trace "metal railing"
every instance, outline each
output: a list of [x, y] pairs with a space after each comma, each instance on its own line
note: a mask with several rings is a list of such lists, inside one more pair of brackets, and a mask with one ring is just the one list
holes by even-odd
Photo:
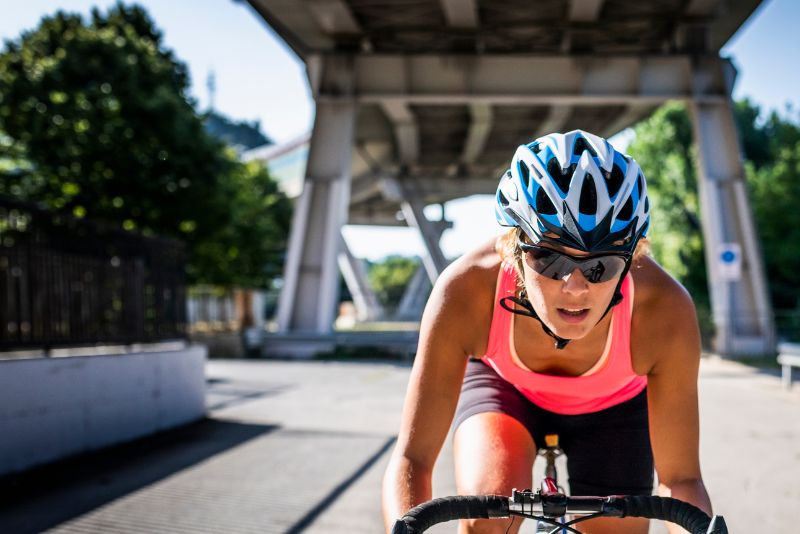
[[186, 338], [186, 303], [184, 279], [185, 245], [173, 240], [149, 238], [104, 224], [75, 218], [6, 199], [0, 198], [0, 350], [23, 348], [45, 348], [107, 343], [124, 344], [143, 343]]
[[704, 348], [715, 351], [720, 354], [735, 357], [762, 355], [770, 359], [775, 353], [775, 343], [786, 342], [800, 342], [800, 310], [775, 309], [770, 315], [738, 315], [728, 318], [722, 323], [714, 323], [712, 317], [704, 317], [705, 321], [701, 321], [701, 332], [703, 336]]

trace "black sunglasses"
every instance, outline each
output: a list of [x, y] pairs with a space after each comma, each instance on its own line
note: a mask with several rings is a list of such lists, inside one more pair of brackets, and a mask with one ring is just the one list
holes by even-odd
[[589, 283], [598, 283], [610, 281], [621, 274], [630, 260], [631, 254], [627, 253], [619, 254], [606, 254], [583, 257], [575, 257], [553, 249], [534, 245], [528, 245], [520, 240], [519, 245], [523, 252], [527, 265], [539, 274], [555, 280], [561, 280], [578, 268]]

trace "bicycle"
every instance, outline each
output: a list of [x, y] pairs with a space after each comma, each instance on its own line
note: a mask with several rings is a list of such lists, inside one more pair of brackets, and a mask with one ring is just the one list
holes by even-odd
[[[546, 462], [543, 483], [547, 484], [548, 491], [558, 491], [565, 493], [562, 487], [558, 484], [557, 475], [557, 470], [555, 464], [557, 458], [564, 454], [563, 450], [559, 447], [559, 437], [555, 434], [549, 434], [545, 436], [545, 447], [538, 449], [537, 453], [544, 458]], [[536, 534], [547, 534], [552, 528], [551, 524], [541, 521], [537, 521], [536, 530]], [[566, 515], [558, 519], [558, 522], [563, 523], [569, 519]], [[557, 534], [566, 534], [563, 530]]]
[[[677, 524], [692, 534], [729, 534], [723, 516], [716, 515], [712, 518], [695, 506], [677, 499], [654, 496], [612, 496], [606, 497], [568, 496], [558, 487], [555, 461], [563, 452], [558, 445], [558, 437], [553, 434], [545, 437], [546, 447], [537, 452], [546, 459], [545, 476], [540, 490], [513, 490], [511, 497], [489, 495], [444, 497], [432, 500], [413, 508], [393, 525], [391, 534], [421, 534], [433, 525], [451, 520], [489, 518], [506, 519], [513, 516], [537, 520], [537, 534], [555, 534], [566, 531], [575, 534], [582, 534], [571, 526], [596, 517], [637, 517], [667, 521]], [[569, 516], [579, 516], [573, 520]]]

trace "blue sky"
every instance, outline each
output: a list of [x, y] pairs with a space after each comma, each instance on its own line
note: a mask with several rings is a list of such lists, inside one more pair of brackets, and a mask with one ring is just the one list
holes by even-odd
[[[278, 142], [288, 141], [308, 131], [313, 121], [313, 106], [302, 63], [259, 18], [246, 3], [232, 0], [140, 0], [163, 32], [165, 44], [188, 64], [193, 83], [192, 94], [202, 111], [208, 107], [207, 76], [212, 69], [215, 73], [216, 84], [215, 108], [225, 115], [241, 120], [260, 120], [266, 134]], [[800, 68], [800, 37], [796, 34], [800, 20], [800, 0], [768, 0], [762, 4], [754, 15], [724, 48], [721, 54], [733, 57], [739, 72], [734, 94], [737, 99], [746, 96], [766, 110], [776, 109], [783, 115], [787, 114], [786, 103], [793, 107], [792, 115], [796, 121], [800, 107]], [[501, 231], [494, 221], [490, 198], [479, 197], [450, 202], [446, 207], [446, 216], [455, 222], [455, 228], [446, 232], [442, 239], [443, 250], [448, 257], [462, 254], [480, 238], [486, 238]], [[0, 23], [0, 39], [14, 39], [24, 30], [34, 28], [42, 16], [60, 9], [88, 14], [92, 6], [99, 6], [103, 10], [114, 3], [106, 0], [27, 0], [4, 8]], [[422, 253], [422, 243], [410, 229], [371, 229], [350, 227], [345, 230], [347, 240], [356, 255], [376, 259], [391, 253], [411, 255]], [[510, 158], [515, 147], [509, 147]]]

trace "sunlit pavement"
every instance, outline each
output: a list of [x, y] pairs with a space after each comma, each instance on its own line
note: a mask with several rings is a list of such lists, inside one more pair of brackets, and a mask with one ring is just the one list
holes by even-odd
[[[6, 483], [0, 509], [0, 534], [30, 534], [44, 531], [61, 534], [138, 533], [277, 533], [282, 534], [381, 533], [380, 482], [397, 432], [410, 366], [381, 363], [215, 361], [208, 364], [210, 420], [148, 442], [19, 478], [19, 493]], [[718, 513], [724, 514], [732, 532], [794, 532], [800, 518], [800, 386], [790, 393], [781, 390], [779, 377], [721, 360], [705, 359], [701, 369], [702, 460], [705, 479]], [[446, 443], [434, 474], [434, 493], [439, 496], [455, 493], [451, 442]], [[454, 525], [440, 525], [435, 533], [454, 532]], [[532, 534], [532, 523], [525, 522], [522, 533]], [[662, 525], [653, 525], [651, 532], [666, 532]]]

